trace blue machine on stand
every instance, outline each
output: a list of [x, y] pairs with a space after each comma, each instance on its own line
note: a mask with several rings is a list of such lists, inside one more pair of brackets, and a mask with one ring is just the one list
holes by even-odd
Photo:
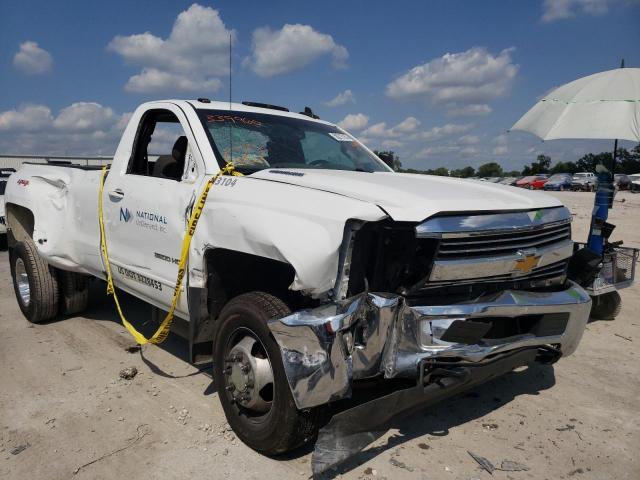
[[577, 249], [571, 261], [569, 269], [569, 276], [576, 279], [590, 294], [593, 302], [592, 317], [599, 319], [614, 319], [621, 309], [621, 300], [618, 290], [630, 286], [633, 282], [635, 274], [635, 266], [639, 253], [638, 249], [622, 247], [622, 242], [609, 242], [609, 238], [615, 226], [607, 222], [609, 210], [613, 207], [613, 200], [615, 193], [614, 178], [617, 150], [617, 139], [614, 145], [613, 159], [610, 172], [604, 165], [598, 165], [596, 169], [598, 184], [594, 202], [589, 233], [586, 245], [577, 243]]
[[608, 236], [611, 232], [611, 227], [607, 228], [608, 211], [613, 205], [614, 188], [613, 179], [613, 173], [608, 170], [602, 165], [598, 165], [597, 172], [598, 187], [595, 195], [594, 208], [592, 213], [590, 230], [587, 242], [587, 247], [595, 253], [599, 255], [603, 255], [605, 246]]

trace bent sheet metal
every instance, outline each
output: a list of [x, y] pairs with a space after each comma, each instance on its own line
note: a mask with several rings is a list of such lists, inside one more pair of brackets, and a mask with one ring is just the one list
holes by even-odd
[[[548, 346], [559, 355], [568, 355], [575, 350], [584, 329], [590, 309], [590, 297], [578, 286], [568, 281], [564, 290], [552, 292], [505, 291], [480, 296], [470, 301], [449, 305], [412, 306], [403, 296], [386, 293], [363, 293], [348, 299], [309, 310], [303, 310], [268, 324], [280, 347], [285, 371], [293, 397], [299, 409], [307, 409], [351, 397], [354, 382], [375, 377], [417, 379], [418, 389], [402, 390], [347, 411], [338, 414], [321, 432], [313, 462], [320, 472], [348, 458], [379, 436], [375, 431], [386, 430], [385, 424], [396, 415], [421, 405], [432, 403], [493, 376], [496, 370], [513, 369], [522, 358], [513, 354], [522, 351], [533, 352], [533, 358]], [[490, 325], [494, 318], [513, 318], [523, 313], [536, 316], [538, 324], [532, 325], [529, 331], [503, 338], [482, 338], [487, 331], [481, 325]], [[447, 359], [447, 367], [464, 369], [444, 391], [423, 384], [422, 371], [427, 360], [435, 365], [442, 359]], [[504, 358], [497, 366], [482, 370], [487, 362]]]

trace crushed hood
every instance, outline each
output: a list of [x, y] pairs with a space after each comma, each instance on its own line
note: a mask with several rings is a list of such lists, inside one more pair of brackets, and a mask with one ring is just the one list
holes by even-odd
[[325, 191], [376, 204], [383, 209], [396, 221], [421, 221], [437, 213], [450, 212], [469, 212], [511, 210], [521, 210], [562, 206], [561, 202], [552, 196], [537, 192], [509, 186], [477, 181], [438, 176], [384, 172], [373, 173], [332, 170], [284, 169], [266, 169], [253, 174], [249, 177]]

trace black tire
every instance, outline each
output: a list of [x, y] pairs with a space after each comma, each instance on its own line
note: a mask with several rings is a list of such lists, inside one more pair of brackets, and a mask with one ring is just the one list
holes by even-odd
[[[219, 398], [229, 424], [238, 437], [251, 448], [261, 453], [269, 455], [281, 454], [294, 449], [314, 439], [317, 434], [320, 408], [298, 411], [291, 393], [282, 362], [280, 350], [267, 325], [268, 320], [283, 317], [291, 313], [289, 308], [279, 299], [269, 294], [261, 292], [251, 292], [232, 299], [223, 309], [217, 321], [218, 325], [213, 347], [213, 375]], [[233, 340], [248, 333], [258, 340], [264, 348], [271, 364], [273, 375], [273, 394], [270, 409], [265, 413], [261, 414], [247, 410], [241, 405], [233, 400], [233, 393], [227, 390], [230, 379], [225, 373], [227, 355], [233, 346]]]
[[69, 315], [77, 314], [85, 310], [88, 304], [89, 295], [88, 280], [88, 276], [73, 272], [59, 270], [60, 286], [60, 310], [62, 314]]
[[[55, 269], [47, 264], [39, 255], [35, 246], [31, 240], [17, 243], [11, 252], [10, 263], [15, 295], [22, 313], [31, 323], [39, 323], [53, 318], [58, 314], [59, 300], [59, 288], [57, 275]], [[18, 273], [25, 272], [29, 290], [29, 300], [24, 299], [20, 292], [19, 281], [16, 274], [17, 266], [22, 263]]]
[[0, 251], [6, 251], [8, 247], [8, 238], [7, 234], [1, 234], [0, 237]]
[[592, 302], [591, 317], [600, 320], [614, 320], [621, 311], [622, 303], [620, 295], [616, 290], [599, 296], [592, 297]]

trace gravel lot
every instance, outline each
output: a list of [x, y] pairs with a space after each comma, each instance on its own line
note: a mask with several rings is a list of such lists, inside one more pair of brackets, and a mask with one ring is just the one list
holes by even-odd
[[[85, 315], [43, 325], [30, 325], [22, 316], [14, 299], [7, 254], [0, 253], [0, 458], [0, 479], [224, 478], [277, 480], [310, 477], [310, 448], [285, 458], [273, 459], [259, 455], [237, 440], [226, 424], [208, 368], [200, 371], [186, 362], [187, 344], [173, 337], [160, 347], [148, 346], [133, 354], [125, 350], [135, 343], [118, 323], [114, 307], [98, 283], [94, 289], [90, 308]], [[636, 479], [640, 478], [640, 316], [640, 283], [621, 292], [624, 301], [622, 313], [614, 322], [591, 322], [576, 354], [552, 366], [537, 366], [511, 374], [397, 423], [396, 427], [339, 470], [326, 478], [369, 479]], [[640, 195], [619, 194], [610, 221], [618, 226], [613, 236], [631, 246], [640, 246]], [[574, 239], [585, 239], [593, 198], [591, 193], [556, 193], [574, 213]], [[503, 460], [517, 462], [529, 470], [484, 472], [468, 451], [499, 466]], [[148, 319], [148, 308], [129, 297], [124, 306], [130, 318]], [[132, 381], [119, 379], [119, 370], [134, 365], [139, 373]]]

